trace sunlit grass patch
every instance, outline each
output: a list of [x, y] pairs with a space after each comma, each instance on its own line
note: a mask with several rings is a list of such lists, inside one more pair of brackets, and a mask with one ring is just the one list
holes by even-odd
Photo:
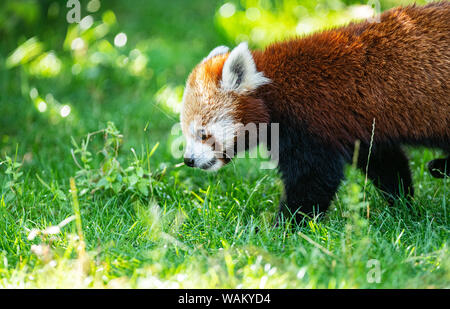
[[[358, 170], [350, 166], [346, 172], [347, 178], [325, 217], [308, 219], [303, 227], [295, 226], [288, 216], [278, 228], [274, 226], [281, 186], [276, 171], [260, 172], [258, 159], [243, 159], [214, 175], [206, 175], [199, 171], [176, 168], [175, 162], [162, 169], [155, 168], [154, 155], [163, 150], [157, 146], [144, 148], [140, 155], [134, 150], [123, 153], [123, 140], [127, 138], [110, 122], [106, 127], [90, 134], [80, 142], [73, 141], [72, 159], [75, 170], [70, 185], [62, 179], [61, 183], [50, 180], [43, 173], [23, 175], [23, 162], [18, 156], [5, 158], [1, 163], [5, 170], [0, 211], [4, 219], [0, 224], [2, 253], [0, 286], [4, 287], [153, 288], [314, 288], [447, 287], [450, 271], [448, 245], [447, 182], [437, 183], [429, 177], [419, 177], [422, 185], [412, 206], [400, 201], [391, 207]], [[426, 162], [421, 159], [421, 152], [414, 151], [413, 164], [419, 171]]]

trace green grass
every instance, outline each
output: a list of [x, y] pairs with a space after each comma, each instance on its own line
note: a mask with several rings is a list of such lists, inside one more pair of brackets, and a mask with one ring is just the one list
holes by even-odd
[[[288, 223], [274, 229], [273, 224], [282, 190], [282, 184], [275, 170], [259, 170], [259, 160], [239, 159], [214, 175], [178, 165], [181, 160], [173, 158], [170, 147], [176, 137], [170, 134], [179, 116], [164, 103], [169, 96], [179, 100], [179, 90], [190, 69], [216, 45], [234, 43], [230, 30], [223, 31], [215, 14], [223, 2], [197, 1], [144, 1], [131, 5], [116, 1], [105, 2], [100, 12], [94, 13], [95, 25], [101, 24], [102, 15], [109, 10], [115, 11], [116, 19], [105, 39], [112, 43], [116, 33], [124, 31], [128, 37], [127, 45], [102, 54], [103, 59], [112, 59], [96, 65], [83, 60], [102, 50], [99, 40], [85, 38], [90, 47], [84, 59], [62, 46], [67, 30], [67, 24], [33, 30], [33, 23], [24, 34], [16, 35], [0, 27], [8, 35], [0, 52], [0, 242], [0, 287], [98, 287], [273, 288], [450, 288], [449, 222], [450, 180], [435, 180], [426, 171], [426, 163], [442, 154], [436, 150], [408, 149], [417, 195], [411, 207], [400, 201], [390, 207], [370, 183], [366, 185], [364, 175], [349, 166], [343, 183], [330, 210], [324, 218], [309, 221], [305, 227], [295, 227]], [[7, 69], [3, 64], [14, 49], [33, 35], [42, 41], [46, 51], [53, 50], [63, 63], [59, 74], [49, 78], [30, 72], [28, 63]], [[116, 63], [136, 48], [148, 58], [145, 70], [133, 75]], [[86, 134], [109, 128], [106, 138], [103, 132], [93, 136], [89, 145], [92, 161], [82, 161], [80, 152], [75, 153], [79, 167], [71, 156], [72, 136], [79, 148]], [[35, 98], [29, 97], [34, 87], [49, 108], [44, 112], [37, 111]], [[71, 108], [70, 116], [63, 118], [58, 115], [59, 108], [67, 103]], [[72, 66], [77, 63], [83, 67], [80, 74], [72, 75]], [[379, 283], [372, 281], [378, 268], [380, 272]], [[71, 189], [70, 178], [75, 178], [76, 191]], [[122, 136], [113, 130], [109, 121], [113, 122]]]

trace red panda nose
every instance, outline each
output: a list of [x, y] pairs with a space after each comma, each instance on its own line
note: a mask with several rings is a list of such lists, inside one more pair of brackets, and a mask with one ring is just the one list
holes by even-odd
[[192, 167], [194, 167], [194, 160], [191, 158], [184, 158], [184, 162], [187, 166]]

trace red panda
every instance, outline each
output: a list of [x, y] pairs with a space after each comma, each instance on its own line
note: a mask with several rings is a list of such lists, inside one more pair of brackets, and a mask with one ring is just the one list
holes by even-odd
[[[218, 47], [195, 68], [188, 78], [183, 99], [181, 118], [182, 129], [186, 139], [185, 165], [214, 171], [229, 162], [233, 155], [223, 156], [224, 150], [236, 149], [236, 138], [240, 133], [238, 124], [279, 124], [279, 159], [278, 166], [285, 188], [285, 195], [280, 207], [282, 211], [298, 212], [297, 219], [326, 210], [334, 196], [343, 177], [343, 166], [352, 160], [355, 142], [360, 141], [358, 164], [379, 189], [391, 199], [402, 196], [413, 197], [414, 192], [408, 160], [400, 145], [414, 145], [439, 148], [450, 153], [450, 2], [438, 2], [421, 7], [411, 6], [392, 9], [382, 14], [377, 21], [365, 21], [270, 45], [262, 51], [250, 51], [246, 43], [241, 44], [231, 51], [225, 46]], [[430, 173], [436, 177], [450, 174], [450, 157], [429, 162]]]

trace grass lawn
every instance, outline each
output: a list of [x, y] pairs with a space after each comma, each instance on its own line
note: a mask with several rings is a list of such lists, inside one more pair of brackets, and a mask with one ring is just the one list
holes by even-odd
[[[415, 181], [416, 197], [411, 207], [400, 200], [391, 208], [360, 171], [348, 166], [345, 179], [326, 217], [310, 221], [303, 227], [295, 227], [288, 222], [275, 229], [273, 224], [283, 186], [276, 170], [259, 170], [260, 160], [239, 159], [214, 175], [178, 165], [182, 160], [173, 157], [171, 147], [180, 134], [171, 130], [178, 121], [176, 107], [170, 102], [179, 102], [188, 72], [214, 47], [221, 44], [234, 45], [217, 12], [224, 2], [192, 0], [188, 1], [156, 1], [103, 1], [101, 9], [92, 13], [94, 23], [87, 30], [61, 22], [44, 24], [42, 20], [31, 21], [20, 35], [0, 21], [0, 34], [4, 32], [6, 39], [0, 50], [0, 203], [0, 287], [25, 287], [216, 288], [450, 288], [449, 220], [450, 216], [450, 181], [431, 178], [425, 164], [442, 154], [436, 150], [408, 149]], [[45, 66], [40, 56], [11, 65], [12, 51], [27, 42], [43, 53], [52, 51], [59, 60], [57, 73]], [[125, 47], [115, 46], [113, 42], [118, 32], [128, 34]], [[64, 20], [66, 6], [60, 6], [58, 16]], [[82, 46], [71, 43], [76, 37], [82, 38]], [[34, 36], [38, 43], [28, 41]]]

